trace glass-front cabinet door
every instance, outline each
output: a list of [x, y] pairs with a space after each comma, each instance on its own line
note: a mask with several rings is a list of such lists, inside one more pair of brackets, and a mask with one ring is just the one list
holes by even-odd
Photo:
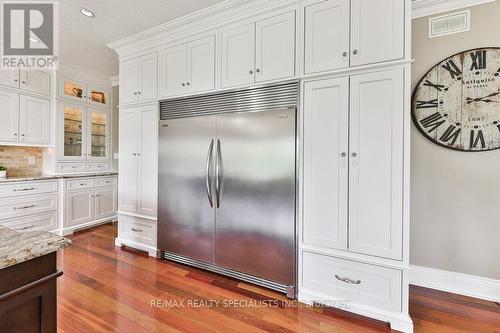
[[88, 84], [88, 99], [89, 103], [103, 107], [109, 107], [110, 105], [110, 90], [100, 87]]
[[83, 102], [87, 102], [88, 98], [87, 91], [87, 85], [81, 82], [69, 78], [63, 77], [59, 77], [59, 97], [66, 98], [74, 100]]
[[109, 121], [110, 117], [109, 112], [96, 110], [88, 109], [87, 113], [88, 121], [88, 131], [89, 129], [87, 147], [88, 160], [105, 161], [109, 160], [109, 134], [110, 130]]
[[60, 151], [60, 159], [69, 160], [81, 160], [86, 159], [86, 141], [87, 125], [85, 108], [65, 103], [61, 103], [59, 113], [61, 127], [64, 129], [60, 133], [62, 143]]

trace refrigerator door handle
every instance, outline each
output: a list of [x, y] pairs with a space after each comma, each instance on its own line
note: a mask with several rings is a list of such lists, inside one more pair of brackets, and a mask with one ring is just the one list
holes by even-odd
[[216, 167], [216, 197], [217, 203], [216, 208], [220, 208], [221, 201], [221, 197], [220, 193], [221, 187], [220, 188], [221, 182], [220, 178], [221, 160], [221, 144], [219, 139], [217, 139], [217, 146]]
[[206, 189], [209, 202], [211, 207], [213, 208], [213, 200], [211, 191], [212, 187], [212, 185], [210, 179], [210, 169], [212, 157], [214, 143], [214, 139], [212, 139], [209, 147], [206, 164]]

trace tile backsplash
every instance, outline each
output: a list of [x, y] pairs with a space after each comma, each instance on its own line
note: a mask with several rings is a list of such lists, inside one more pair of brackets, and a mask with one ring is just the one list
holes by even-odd
[[[41, 174], [43, 165], [43, 148], [33, 147], [0, 146], [0, 163], [7, 167], [7, 177], [21, 177]], [[34, 158], [34, 165], [29, 165], [30, 158]]]

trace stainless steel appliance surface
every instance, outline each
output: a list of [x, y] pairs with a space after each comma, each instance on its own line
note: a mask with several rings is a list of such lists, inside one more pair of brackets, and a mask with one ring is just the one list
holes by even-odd
[[161, 117], [159, 135], [159, 193], [158, 216], [158, 246], [164, 258], [178, 261], [231, 276], [291, 294], [295, 285], [296, 247], [296, 111], [298, 96], [298, 82], [280, 84], [210, 95], [161, 102]]

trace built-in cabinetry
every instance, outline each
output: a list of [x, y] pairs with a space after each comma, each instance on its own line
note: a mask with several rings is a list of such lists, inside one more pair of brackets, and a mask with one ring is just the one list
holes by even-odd
[[83, 82], [64, 76], [59, 76], [58, 81], [58, 97], [60, 98], [69, 99], [83, 103], [87, 103], [101, 107], [110, 107], [111, 92], [109, 88], [101, 87], [91, 83]]
[[155, 52], [122, 62], [120, 66], [120, 78], [121, 82], [120, 87], [120, 105], [156, 100], [158, 95], [158, 64], [157, 53]]
[[38, 70], [0, 70], [0, 86], [4, 86], [12, 88], [19, 89], [22, 91], [36, 93], [46, 95], [50, 95], [51, 91], [51, 75], [49, 72]]

